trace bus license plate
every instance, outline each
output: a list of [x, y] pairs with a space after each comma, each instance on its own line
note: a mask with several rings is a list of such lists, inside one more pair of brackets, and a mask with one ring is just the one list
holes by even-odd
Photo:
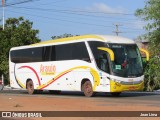
[[135, 86], [131, 86], [127, 89], [132, 90], [136, 90], [136, 87]]

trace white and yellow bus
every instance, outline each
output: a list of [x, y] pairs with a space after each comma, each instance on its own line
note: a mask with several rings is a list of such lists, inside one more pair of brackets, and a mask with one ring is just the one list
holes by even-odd
[[[11, 87], [16, 88], [22, 88], [27, 89], [28, 93], [31, 94], [35, 91], [49, 90], [50, 92], [69, 91], [80, 91], [84, 92], [84, 95], [89, 97], [94, 95], [94, 93], [99, 92], [109, 92], [113, 95], [118, 95], [124, 91], [142, 91], [144, 86], [144, 81], [143, 68], [141, 56], [138, 48], [134, 41], [126, 38], [116, 36], [98, 35], [86, 35], [82, 36], [78, 36], [53, 40], [46, 41], [34, 44], [27, 46], [23, 46], [11, 48], [9, 56], [9, 63], [10, 83]], [[146, 52], [148, 56], [148, 52], [142, 49], [142, 51]], [[150, 58], [147, 56], [147, 60]]]

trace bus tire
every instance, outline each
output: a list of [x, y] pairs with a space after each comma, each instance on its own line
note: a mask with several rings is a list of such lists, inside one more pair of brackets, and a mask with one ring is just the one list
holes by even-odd
[[117, 97], [120, 96], [121, 92], [111, 92], [111, 94], [113, 97]]
[[30, 81], [27, 81], [26, 86], [27, 90], [30, 95], [34, 93], [34, 85], [32, 80], [28, 80]]
[[90, 81], [85, 81], [83, 85], [82, 84], [82, 89], [85, 96], [88, 97], [92, 97], [94, 94], [92, 87], [92, 85]]

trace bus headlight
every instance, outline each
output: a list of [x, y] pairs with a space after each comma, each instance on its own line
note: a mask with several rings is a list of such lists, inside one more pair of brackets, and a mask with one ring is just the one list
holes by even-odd
[[115, 85], [120, 87], [121, 85], [121, 81], [119, 80], [113, 79], [113, 81]]

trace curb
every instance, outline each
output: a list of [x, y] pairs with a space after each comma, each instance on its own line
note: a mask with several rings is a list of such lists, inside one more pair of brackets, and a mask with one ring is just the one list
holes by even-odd
[[9, 86], [4, 86], [3, 90], [25, 90], [27, 89], [17, 88], [13, 88]]

